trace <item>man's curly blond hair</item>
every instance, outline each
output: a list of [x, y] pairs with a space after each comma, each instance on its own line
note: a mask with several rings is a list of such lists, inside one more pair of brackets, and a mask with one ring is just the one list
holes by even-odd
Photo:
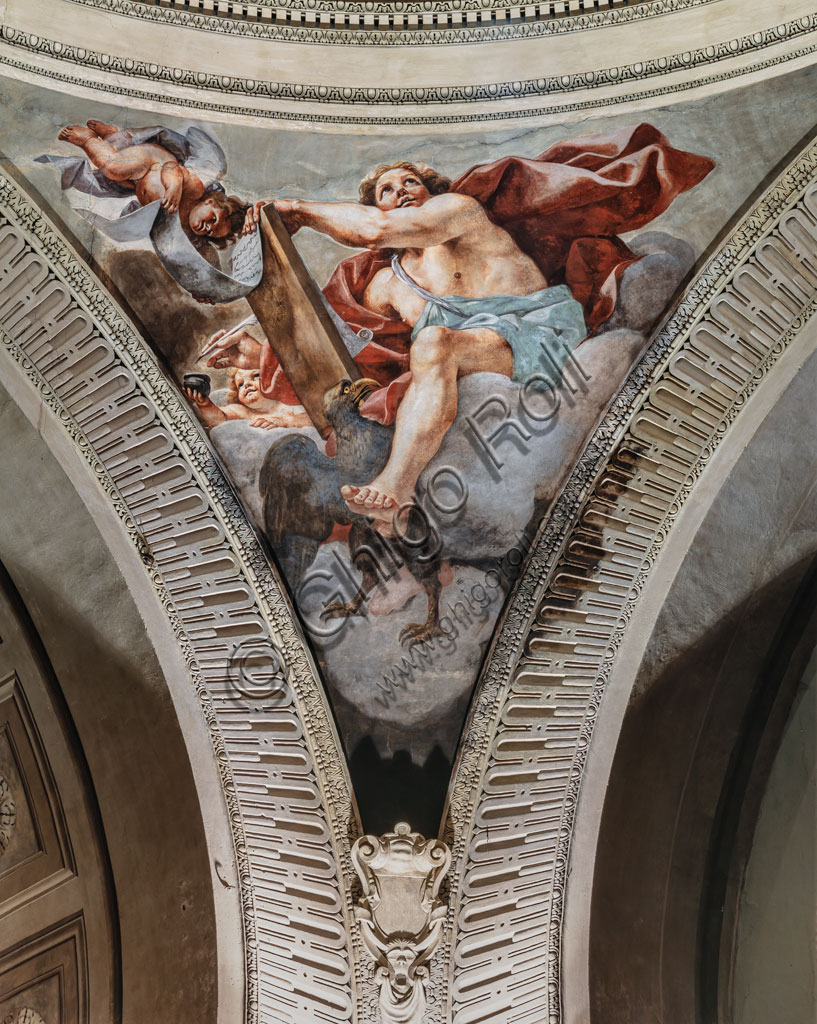
[[364, 205], [376, 206], [375, 196], [377, 180], [386, 172], [397, 169], [403, 169], [413, 171], [421, 180], [432, 196], [444, 193], [450, 190], [451, 180], [440, 174], [424, 163], [416, 163], [403, 161], [385, 165], [381, 165], [367, 175], [362, 181], [359, 187], [360, 203]]

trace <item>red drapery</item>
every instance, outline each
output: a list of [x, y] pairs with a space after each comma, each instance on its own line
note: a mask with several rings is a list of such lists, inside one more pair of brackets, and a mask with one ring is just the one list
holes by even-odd
[[[664, 212], [677, 196], [698, 184], [715, 166], [711, 159], [672, 148], [665, 136], [650, 124], [643, 124], [556, 144], [534, 159], [511, 157], [472, 167], [452, 183], [452, 190], [478, 198], [495, 222], [505, 228], [523, 251], [535, 261], [550, 285], [565, 283], [583, 307], [589, 332], [609, 318], [616, 303], [617, 279], [625, 267], [639, 259], [617, 235], [639, 229]], [[363, 375], [377, 380], [384, 388], [366, 402], [366, 413], [390, 422], [408, 383], [410, 328], [401, 321], [375, 314], [362, 305], [363, 294], [376, 272], [389, 265], [389, 255], [368, 250], [340, 262], [323, 292], [339, 315], [357, 331], [367, 327], [374, 337], [354, 358]], [[299, 402], [268, 345], [262, 360], [262, 388], [267, 395], [293, 405]]]

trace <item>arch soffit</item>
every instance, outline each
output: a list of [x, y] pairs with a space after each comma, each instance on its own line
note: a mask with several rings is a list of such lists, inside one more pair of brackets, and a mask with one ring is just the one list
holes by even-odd
[[[639, 900], [616, 869], [605, 871], [612, 851], [628, 849], [636, 883], [639, 894], [654, 892], [646, 878], [651, 868], [667, 874], [665, 901], [655, 901], [655, 914], [665, 928], [660, 957], [686, 999], [694, 992], [695, 968], [685, 960], [687, 932], [679, 924], [677, 906], [682, 903], [691, 920], [702, 914], [707, 894], [706, 855], [725, 826], [712, 809], [713, 833], [689, 825], [690, 808], [706, 789], [740, 813], [741, 830], [725, 831], [735, 844], [729, 879], [738, 879], [748, 853], [752, 828], [769, 761], [805, 663], [813, 651], [814, 609], [809, 604], [809, 521], [813, 521], [814, 480], [808, 469], [809, 438], [806, 429], [789, 444], [779, 443], [796, 417], [792, 409], [809, 391], [817, 362], [817, 318], [811, 317], [776, 363], [712, 455], [691, 500], [684, 502], [646, 580], [610, 671], [578, 799], [565, 900], [563, 951], [564, 1021], [587, 1021], [591, 989], [605, 991], [591, 963], [590, 947], [602, 948], [597, 912], [604, 905], [609, 919]], [[661, 806], [676, 822], [671, 855], [683, 861], [683, 883], [674, 875], [658, 835], [647, 836], [638, 813], [646, 795], [653, 823]], [[721, 894], [717, 919], [725, 960], [730, 956], [735, 904]], [[624, 827], [610, 808], [612, 786], [633, 796], [632, 814]], [[742, 748], [743, 765], [752, 762], [752, 770], [738, 782], [721, 774]], [[668, 676], [680, 685], [678, 704], [671, 703], [671, 685], [642, 704], [654, 685]], [[655, 777], [647, 789], [633, 777], [622, 783], [629, 751], [643, 778]], [[647, 898], [622, 927], [643, 929]], [[695, 743], [679, 741], [672, 750], [664, 741], [669, 734], [688, 738], [685, 728], [696, 731]], [[739, 529], [748, 509], [757, 512], [757, 530]], [[610, 968], [620, 992], [627, 991], [620, 965]], [[614, 886], [621, 906], [611, 913], [607, 884]], [[743, 728], [762, 720], [765, 725], [745, 741]], [[711, 979], [715, 966], [705, 955], [699, 967]], [[652, 738], [631, 721], [641, 712]], [[734, 551], [724, 550], [724, 528], [734, 539]], [[669, 1016], [695, 1011], [673, 1004]], [[633, 836], [646, 836], [633, 855]], [[719, 762], [712, 745], [717, 745], [726, 759]], [[655, 750], [660, 760], [660, 780], [656, 775]], [[712, 578], [717, 578], [717, 597], [712, 594]], [[672, 634], [675, 622], [684, 642]]]
[[[813, 146], [796, 159], [708, 264], [602, 421], [547, 522], [510, 605], [477, 696], [452, 788], [449, 838], [454, 850], [455, 905], [449, 917], [447, 951], [435, 960], [433, 1020], [446, 1014], [445, 980], [455, 960], [460, 974], [450, 999], [454, 1020], [467, 1020], [477, 1002], [490, 1000], [497, 1010], [529, 1000], [548, 978], [550, 1019], [558, 1021], [561, 908], [575, 801], [604, 683], [656, 555], [709, 458], [755, 388], [813, 310], [816, 279], [817, 197], [808, 188], [817, 163]], [[322, 691], [289, 605], [206, 441], [132, 326], [69, 246], [10, 178], [1, 183], [6, 302], [2, 308], [3, 347], [41, 396], [90, 468], [129, 536], [175, 632], [211, 734], [233, 825], [245, 913], [250, 1021], [280, 997], [271, 976], [287, 977], [289, 959], [265, 946], [260, 927], [278, 914], [264, 894], [277, 887], [288, 894], [287, 941], [301, 939], [295, 919], [304, 914], [323, 934], [304, 955], [308, 980], [298, 992], [299, 1010], [314, 1012], [308, 988], [318, 993], [326, 1020], [349, 1020], [355, 992], [362, 1007], [372, 1003], [349, 903], [349, 828], [355, 817], [343, 761]], [[537, 912], [537, 960], [518, 947], [527, 962], [511, 991], [479, 961], [488, 934], [494, 933], [501, 949], [516, 927], [529, 927], [525, 902], [499, 909], [510, 878], [523, 878], [530, 858], [543, 867], [535, 885], [549, 896]], [[237, 694], [224, 672], [238, 648], [270, 642], [284, 655], [290, 681], [267, 710]], [[508, 771], [504, 751], [524, 735], [528, 769]], [[533, 777], [549, 788], [547, 813], [530, 792]], [[286, 767], [263, 749], [271, 735], [287, 754]], [[309, 850], [311, 895], [303, 893], [301, 857]], [[261, 956], [279, 966], [260, 978], [257, 963]]]
[[[179, 647], [188, 685], [195, 693], [207, 728], [231, 825], [243, 914], [248, 1021], [291, 1001], [290, 950], [301, 945], [306, 979], [297, 988], [294, 1021], [332, 1006], [328, 1020], [350, 1020], [352, 994], [349, 947], [351, 906], [340, 876], [350, 876], [348, 831], [355, 832], [355, 816], [345, 766], [317, 676], [286, 597], [208, 443], [131, 324], [62, 237], [12, 179], [0, 173], [0, 352], [14, 399], [38, 419], [48, 410], [95, 482], [94, 494], [82, 494], [93, 514], [102, 500], [115, 513]], [[247, 663], [267, 650], [282, 652], [287, 679], [275, 679], [260, 699]], [[65, 463], [64, 438], [56, 441], [50, 424], [39, 428], [58, 460]], [[267, 985], [259, 984], [259, 954], [274, 965]], [[264, 929], [276, 939], [259, 951], [257, 933]], [[124, 572], [128, 559], [111, 547]]]

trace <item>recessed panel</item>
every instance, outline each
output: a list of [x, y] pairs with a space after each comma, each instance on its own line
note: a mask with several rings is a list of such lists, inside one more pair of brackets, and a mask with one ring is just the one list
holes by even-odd
[[34, 817], [31, 810], [28, 793], [20, 771], [19, 758], [12, 739], [9, 723], [0, 733], [0, 877], [42, 852], [42, 845]]
[[13, 676], [0, 685], [0, 915], [62, 881], [71, 874], [68, 840], [53, 780], [19, 680]]
[[84, 930], [81, 918], [77, 918], [38, 937], [34, 940], [0, 958], [0, 1024], [80, 1024], [87, 1019], [84, 980], [85, 946]]

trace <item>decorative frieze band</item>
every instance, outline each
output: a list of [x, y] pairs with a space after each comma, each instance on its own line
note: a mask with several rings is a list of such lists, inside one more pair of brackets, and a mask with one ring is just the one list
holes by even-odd
[[817, 308], [817, 145], [812, 144], [783, 174], [708, 265], [634, 371], [589, 444], [541, 532], [529, 564], [514, 593], [480, 685], [451, 790], [450, 831], [454, 854], [453, 882], [456, 974], [451, 995], [451, 1019], [457, 1024], [479, 1020], [513, 1020], [519, 1024], [559, 1023], [562, 913], [575, 809], [599, 703], [644, 584], [683, 505], [695, 493], [696, 481], [748, 399]]
[[733, 38], [698, 49], [645, 60], [629, 66], [615, 66], [569, 75], [553, 75], [524, 80], [470, 85], [443, 85], [424, 87], [401, 87], [322, 85], [259, 80], [166, 66], [132, 58], [78, 47], [38, 35], [29, 34], [4, 24], [0, 38], [18, 49], [111, 74], [149, 80], [154, 83], [286, 101], [344, 105], [384, 104], [390, 106], [442, 105], [526, 99], [641, 81], [720, 62], [762, 50], [785, 41], [794, 42], [817, 31], [816, 13], [765, 30]]
[[[296, 124], [318, 124], [330, 126], [363, 125], [406, 128], [417, 126], [428, 128], [467, 124], [505, 123], [598, 110], [598, 101], [592, 98], [568, 102], [560, 100], [541, 106], [523, 106], [486, 109], [483, 105], [477, 112], [436, 114], [424, 109], [420, 113], [371, 114], [358, 112], [367, 108], [362, 104], [356, 112], [329, 113], [320, 103], [303, 111], [286, 110], [276, 106], [249, 105], [248, 98], [236, 103], [216, 101], [179, 93], [172, 96], [173, 105], [205, 116], [224, 115], [243, 119], [250, 118]], [[99, 94], [140, 102], [151, 102], [154, 97], [149, 84], [145, 87], [123, 84], [135, 62], [106, 57], [99, 63], [104, 76], [99, 79], [40, 62], [39, 57], [45, 53], [60, 62], [66, 50], [64, 44], [44, 44], [32, 61], [17, 58], [12, 53], [19, 45], [28, 48], [29, 36], [9, 30], [6, 36], [0, 29], [0, 42], [12, 40], [8, 51], [0, 50], [0, 64], [14, 72], [33, 77], [52, 87], [96, 90]], [[660, 85], [660, 79], [642, 89], [617, 96], [616, 103], [638, 103], [647, 100], [655, 101], [704, 87], [726, 84], [736, 79], [761, 73], [817, 53], [817, 18], [799, 20], [804, 33], [800, 45], [739, 67], [674, 81], [671, 85]], [[82, 63], [84, 53], [68, 48], [66, 68]], [[171, 69], [146, 64], [147, 78], [165, 71], [169, 82]], [[440, 93], [447, 102], [448, 88], [422, 90], [423, 96]], [[38, 37], [30, 43], [36, 50], [42, 44]], [[560, 78], [564, 84], [573, 78]], [[247, 88], [257, 83], [247, 82]]]
[[319, 0], [280, 0], [247, 4], [224, 0], [71, 0], [78, 4], [148, 21], [253, 38], [269, 38], [298, 43], [392, 46], [490, 42], [502, 39], [542, 37], [640, 22], [647, 18], [665, 15], [715, 2], [711, 0], [551, 0], [530, 4], [512, 0], [450, 0], [440, 3], [423, 0], [351, 2]]
[[244, 915], [247, 978], [247, 1020], [349, 1022], [356, 992], [350, 947], [352, 903], [342, 878], [351, 875], [348, 849], [355, 822], [344, 764], [317, 676], [283, 591], [273, 574], [244, 512], [189, 411], [130, 324], [62, 238], [12, 180], [0, 174], [0, 342], [68, 434], [137, 549], [186, 660], [209, 729], [233, 830]]

